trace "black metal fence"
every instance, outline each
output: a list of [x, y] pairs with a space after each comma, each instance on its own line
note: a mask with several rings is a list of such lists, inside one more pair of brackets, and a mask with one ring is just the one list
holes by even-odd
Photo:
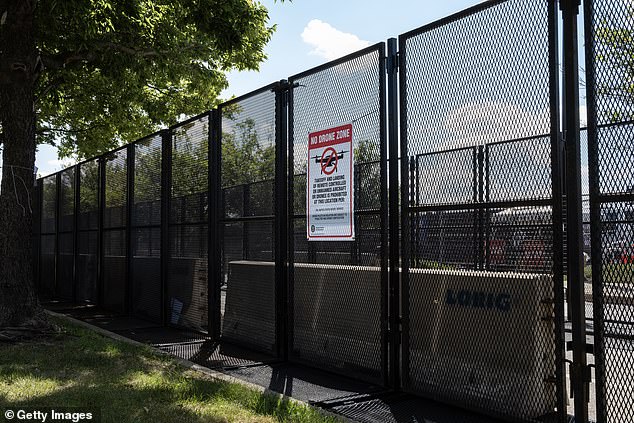
[[403, 35], [400, 39], [401, 69], [401, 150], [402, 158], [401, 195], [404, 226], [402, 266], [404, 340], [403, 351], [403, 386], [414, 392], [497, 414], [531, 420], [565, 409], [563, 370], [563, 317], [553, 307], [556, 291], [563, 294], [561, 234], [560, 196], [555, 187], [561, 167], [552, 151], [557, 151], [559, 139], [557, 122], [558, 106], [549, 100], [557, 86], [558, 71], [554, 56], [549, 53], [554, 44], [556, 8], [553, 2], [496, 1]]
[[634, 308], [632, 284], [634, 280], [634, 136], [634, 105], [632, 59], [634, 55], [634, 3], [609, 0], [586, 0], [584, 4], [587, 108], [588, 112], [588, 163], [592, 257], [589, 275], [592, 282], [594, 353], [596, 380], [596, 417], [598, 422], [634, 421], [634, 391], [632, 383], [634, 363]]
[[[387, 383], [387, 159], [385, 119], [385, 45], [381, 43], [340, 60], [290, 78], [289, 145], [289, 228], [290, 233], [289, 276], [289, 353], [291, 359], [378, 383]], [[307, 214], [307, 177], [309, 132], [351, 122], [354, 129], [354, 214], [356, 233], [354, 241], [343, 242], [331, 241], [309, 242], [306, 238]]]
[[[38, 181], [36, 229], [39, 292], [42, 298], [87, 303], [158, 324], [203, 332], [213, 340], [249, 348], [271, 356], [515, 421], [565, 421], [571, 411], [579, 421], [587, 421], [587, 397], [591, 397], [590, 416], [600, 422], [634, 421], [632, 378], [633, 356], [634, 208], [632, 67], [634, 5], [620, 0], [584, 1], [588, 130], [578, 131], [578, 87], [575, 52], [568, 48], [576, 38], [575, 1], [490, 1], [405, 34], [379, 44], [224, 103], [216, 109]], [[344, 124], [353, 125], [354, 241], [307, 241], [308, 134]], [[560, 71], [559, 5], [564, 12], [564, 72]], [[573, 392], [575, 409], [568, 404]]]

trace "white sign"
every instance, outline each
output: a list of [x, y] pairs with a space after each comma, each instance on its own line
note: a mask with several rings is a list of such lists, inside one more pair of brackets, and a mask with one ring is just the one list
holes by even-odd
[[354, 225], [353, 136], [351, 123], [309, 134], [308, 147], [307, 188], [307, 237], [309, 241], [353, 241], [355, 236]]

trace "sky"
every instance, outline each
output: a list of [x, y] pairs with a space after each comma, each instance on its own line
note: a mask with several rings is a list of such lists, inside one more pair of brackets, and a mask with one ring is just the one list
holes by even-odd
[[[305, 0], [283, 1], [265, 0], [261, 2], [269, 9], [270, 23], [278, 26], [266, 49], [268, 59], [262, 63], [259, 71], [241, 72], [232, 72], [228, 75], [229, 87], [221, 95], [226, 99], [244, 94], [275, 81], [280, 80], [365, 47], [398, 35], [481, 2], [477, 0], [453, 0], [437, 1], [403, 0], [380, 1], [372, 0]], [[42, 145], [38, 149], [36, 160], [38, 176], [45, 176], [76, 163], [73, 159], [59, 160], [55, 147]]]

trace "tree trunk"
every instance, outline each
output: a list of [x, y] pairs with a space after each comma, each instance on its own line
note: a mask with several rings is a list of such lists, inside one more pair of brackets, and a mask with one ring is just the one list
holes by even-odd
[[0, 118], [3, 134], [3, 148], [2, 179], [0, 191], [0, 328], [10, 326], [45, 326], [46, 321], [35, 292], [32, 256], [32, 200], [34, 192], [35, 132], [34, 88], [37, 77], [37, 54], [34, 41], [33, 26], [35, 0], [0, 0], [0, 15], [5, 22], [0, 27]]

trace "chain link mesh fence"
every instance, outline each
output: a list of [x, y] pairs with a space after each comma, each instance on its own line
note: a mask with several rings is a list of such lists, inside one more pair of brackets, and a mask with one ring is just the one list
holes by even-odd
[[274, 257], [275, 201], [275, 187], [274, 180], [276, 173], [275, 149], [276, 135], [276, 94], [270, 89], [265, 88], [253, 94], [221, 105], [221, 163], [220, 167], [221, 189], [221, 215], [220, 226], [221, 248], [220, 312], [221, 338], [268, 353], [276, 353], [276, 275]]
[[79, 184], [78, 225], [78, 251], [76, 269], [77, 300], [81, 302], [85, 301], [96, 304], [98, 300], [99, 226], [100, 179], [99, 168], [99, 161], [95, 159], [79, 165]]
[[55, 295], [56, 256], [57, 206], [57, 178], [55, 174], [42, 179], [42, 188], [41, 215], [40, 220], [41, 226], [40, 267], [39, 265], [40, 283], [40, 296], [43, 298], [53, 298]]
[[161, 252], [161, 221], [162, 153], [162, 138], [159, 134], [139, 141], [134, 144], [134, 171], [131, 230], [132, 242], [130, 277], [132, 288], [131, 312], [137, 316], [161, 323], [162, 315]]
[[171, 175], [169, 229], [169, 259], [166, 292], [168, 314], [167, 319], [169, 324], [206, 332], [208, 324], [208, 286], [207, 282], [208, 268], [208, 202], [207, 198], [208, 180], [209, 116], [207, 114], [171, 128]]
[[[399, 234], [403, 255], [391, 265], [402, 272], [401, 310], [388, 309], [388, 262], [385, 55], [383, 43], [292, 77], [282, 94], [267, 87], [219, 106], [216, 121], [209, 112], [152, 136], [40, 180], [36, 223], [39, 289], [41, 297], [98, 304], [109, 310], [196, 331], [208, 331], [208, 321], [218, 324], [219, 339], [271, 354], [284, 349], [280, 342], [287, 333], [290, 361], [384, 385], [393, 366], [386, 353], [399, 347], [388, 342], [388, 318], [402, 311], [402, 380], [406, 391], [511, 420], [536, 421], [564, 414], [563, 327], [563, 301], [565, 242], [560, 241], [566, 206], [552, 186], [559, 176], [555, 109], [557, 67], [552, 54], [558, 43], [555, 1], [493, 0], [400, 36], [400, 199], [404, 220]], [[582, 131], [583, 207], [587, 335], [595, 344], [597, 422], [618, 422], [634, 420], [632, 381], [634, 325], [630, 286], [634, 261], [634, 188], [632, 72], [634, 6], [627, 0], [585, 0], [588, 131]], [[354, 241], [307, 241], [308, 133], [352, 123], [354, 138]], [[276, 186], [276, 144], [288, 130], [288, 193]], [[283, 229], [288, 230], [288, 266], [276, 241]], [[288, 304], [280, 299], [280, 271], [288, 271]], [[288, 216], [275, 215], [280, 194], [288, 194]], [[207, 274], [210, 251], [219, 268], [217, 280]], [[209, 247], [210, 233], [219, 235], [219, 246]], [[211, 137], [221, 142], [217, 150], [209, 151]], [[209, 157], [221, 163], [219, 169], [210, 169]], [[220, 186], [214, 186], [213, 171], [219, 172]], [[275, 125], [289, 118], [288, 128]], [[219, 304], [209, 310], [209, 298]]]
[[535, 421], [564, 408], [557, 401], [556, 391], [565, 381], [556, 379], [554, 298], [555, 282], [554, 258], [561, 247], [553, 244], [552, 147], [556, 140], [556, 127], [551, 133], [551, 64], [549, 60], [551, 4], [523, 1], [491, 2], [401, 36], [401, 149], [407, 182], [401, 196], [409, 227], [404, 236], [405, 249], [404, 262], [404, 385], [409, 391], [507, 418]]
[[127, 161], [127, 148], [104, 155], [104, 198], [102, 243], [103, 247], [102, 270], [102, 305], [108, 310], [122, 313], [126, 312], [126, 302], [128, 277], [127, 268], [127, 241], [126, 236], [127, 216], [127, 180], [128, 176]]
[[634, 390], [632, 384], [634, 361], [634, 291], [631, 286], [634, 281], [634, 116], [634, 98], [632, 88], [634, 80], [631, 63], [634, 52], [634, 4], [627, 1], [605, 0], [586, 0], [584, 4], [586, 41], [586, 86], [588, 105], [588, 154], [590, 207], [592, 238], [592, 259], [590, 269], [586, 272], [592, 281], [596, 383], [596, 422], [621, 422], [634, 420]]
[[[387, 228], [381, 202], [386, 189], [385, 178], [386, 171], [384, 121], [384, 43], [328, 65], [291, 78], [292, 91], [290, 107], [290, 154], [289, 175], [293, 195], [289, 200], [292, 232], [290, 289], [291, 355], [293, 360], [374, 382], [383, 383], [386, 373], [385, 324], [387, 317], [385, 308], [387, 276], [385, 235]], [[348, 123], [352, 124], [354, 160], [354, 214], [356, 233], [353, 242], [307, 241], [306, 204], [308, 145], [309, 133]]]

